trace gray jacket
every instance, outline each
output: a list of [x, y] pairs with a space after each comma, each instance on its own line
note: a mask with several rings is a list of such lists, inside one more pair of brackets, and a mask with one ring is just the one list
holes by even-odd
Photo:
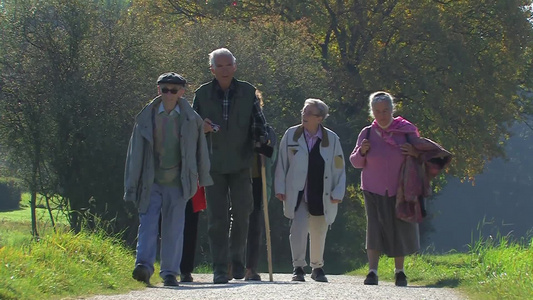
[[[155, 166], [154, 159], [154, 148], [152, 110], [158, 108], [162, 98], [158, 96], [143, 108], [137, 116], [129, 143], [125, 167], [124, 184], [124, 201], [132, 201], [137, 205], [139, 213], [146, 213], [150, 199], [150, 192], [154, 179]], [[213, 180], [209, 174], [210, 166], [209, 156], [203, 126], [203, 120], [192, 108], [188, 102], [182, 98], [178, 103], [181, 113], [180, 142], [182, 159], [181, 178], [184, 198], [188, 200], [197, 192], [197, 182], [201, 186], [213, 185]]]

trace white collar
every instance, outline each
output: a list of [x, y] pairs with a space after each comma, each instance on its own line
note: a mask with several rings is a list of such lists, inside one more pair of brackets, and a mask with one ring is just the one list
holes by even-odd
[[[159, 114], [165, 111], [164, 106], [162, 101], [161, 101], [158, 111]], [[181, 111], [178, 103], [177, 103], [173, 110], [174, 111], [179, 114], [181, 113]], [[172, 114], [172, 111], [171, 112]]]

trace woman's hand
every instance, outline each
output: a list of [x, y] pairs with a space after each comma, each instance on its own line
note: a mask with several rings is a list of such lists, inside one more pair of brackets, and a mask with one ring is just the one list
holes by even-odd
[[362, 156], [365, 156], [366, 154], [370, 149], [370, 141], [367, 139], [363, 139], [363, 140], [360, 147], [360, 152]]
[[339, 199], [334, 199], [332, 198], [330, 199], [331, 203], [336, 204], [340, 203], [343, 201]]
[[400, 147], [401, 150], [403, 155], [408, 155], [416, 158], [421, 154], [415, 149], [417, 148], [413, 147], [410, 143], [405, 143], [404, 145], [403, 143]]
[[286, 199], [285, 194], [283, 194], [279, 193], [274, 196], [279, 199], [281, 201], [285, 201]]

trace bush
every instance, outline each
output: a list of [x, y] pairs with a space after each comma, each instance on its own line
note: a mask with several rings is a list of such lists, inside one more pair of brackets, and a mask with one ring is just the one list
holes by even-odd
[[16, 179], [12, 178], [0, 178], [0, 211], [4, 211], [13, 210], [20, 208], [21, 196], [21, 190], [20, 181]]

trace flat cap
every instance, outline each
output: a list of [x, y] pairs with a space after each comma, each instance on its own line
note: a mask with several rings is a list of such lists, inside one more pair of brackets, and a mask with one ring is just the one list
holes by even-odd
[[182, 76], [176, 73], [172, 72], [168, 72], [160, 75], [157, 80], [157, 84], [185, 84], [187, 83], [186, 79]]

